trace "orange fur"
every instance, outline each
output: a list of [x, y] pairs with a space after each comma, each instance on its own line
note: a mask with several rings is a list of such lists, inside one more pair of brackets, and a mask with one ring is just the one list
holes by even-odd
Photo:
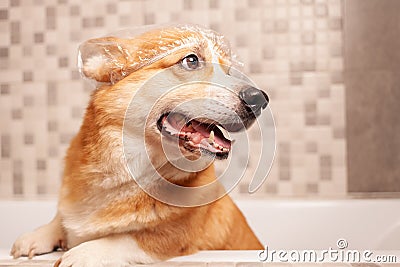
[[[129, 64], [138, 59], [134, 56], [128, 59], [112, 44], [117, 43], [126, 50], [138, 49], [150, 53], [157, 53], [157, 42], [160, 32], [154, 31], [134, 39], [127, 40], [111, 37], [89, 41], [89, 48], [107, 42], [107, 50], [117, 58], [122, 67], [116, 71], [116, 66], [108, 63], [101, 65], [99, 70], [84, 70], [85, 75], [99, 81], [110, 81], [110, 72], [117, 71], [120, 75], [118, 82], [112, 85], [102, 85], [93, 92], [92, 96], [79, 132], [72, 142], [65, 158], [65, 169], [59, 198], [58, 213], [65, 235], [62, 239], [67, 242], [69, 247], [74, 247], [86, 241], [122, 233], [130, 235], [145, 252], [157, 259], [166, 259], [171, 257], [193, 253], [199, 250], [252, 249], [262, 249], [262, 245], [249, 227], [244, 217], [228, 195], [212, 203], [198, 207], [185, 208], [172, 206], [161, 202], [146, 194], [131, 177], [127, 168], [123, 151], [122, 135], [125, 112], [135, 92], [151, 77], [158, 72], [179, 62], [182, 57], [193, 51], [201, 52], [205, 61], [211, 61], [211, 49], [221, 49], [217, 42], [214, 47], [207, 47], [207, 43], [201, 42], [194, 46], [188, 46], [138, 70], [129, 70]], [[187, 173], [177, 169], [171, 164], [161, 165], [166, 159], [160, 145], [160, 133], [150, 128], [146, 135], [146, 142], [151, 148], [150, 158], [154, 166], [164, 178], [184, 186], [193, 187], [210, 183], [216, 179], [213, 165], [197, 173]], [[170, 105], [205, 94], [205, 88], [187, 84], [184, 94], [177, 92], [160, 104], [161, 108]], [[189, 40], [194, 33], [169, 30], [163, 32], [164, 42], [172, 44], [177, 40]], [[84, 59], [100, 52], [105, 47], [98, 47], [98, 52], [82, 48]], [[220, 50], [221, 62], [229, 62], [229, 52]], [[155, 121], [161, 110], [157, 108], [149, 116], [149, 120]], [[212, 70], [200, 74], [202, 79], [209, 79], [213, 75]], [[177, 72], [176, 78], [185, 81], [185, 74]], [[214, 190], [225, 190], [221, 187]], [[136, 55], [131, 50], [129, 54]]]
[[[111, 234], [115, 231], [120, 232], [129, 231], [132, 223], [140, 225], [140, 230], [136, 230], [131, 233], [143, 249], [159, 257], [164, 258], [192, 253], [198, 250], [213, 249], [261, 249], [262, 245], [257, 239], [247, 224], [242, 214], [228, 196], [205, 206], [193, 208], [185, 208], [175, 207], [159, 202], [140, 190], [135, 193], [112, 201], [101, 207], [94, 207], [93, 225], [108, 225], [111, 221], [115, 228], [105, 229], [97, 234], [95, 230], [91, 235], [106, 235]], [[98, 186], [109, 172], [120, 176], [116, 180], [117, 190], [124, 190], [138, 187], [129, 176], [122, 160], [122, 144], [119, 138], [122, 134], [122, 120], [132, 92], [123, 89], [127, 85], [136, 89], [155, 72], [173, 65], [184, 55], [190, 52], [192, 48], [186, 48], [133, 73], [113, 86], [106, 86], [99, 89], [92, 96], [80, 133], [71, 145], [66, 158], [66, 166], [62, 192], [60, 200], [60, 210], [64, 210], [64, 206], [74, 207], [75, 205], [85, 207], [85, 197], [98, 194], [105, 195], [116, 189], [101, 190]], [[197, 173], [186, 182], [184, 186], [195, 186], [201, 184], [207, 184], [215, 179], [214, 169], [212, 166], [204, 171]], [[125, 43], [125, 48], [134, 47], [139, 43], [144, 44], [142, 51], [154, 52], [156, 47], [154, 35], [159, 33], [150, 32], [145, 34], [142, 38], [134, 39], [135, 44]], [[191, 36], [183, 36], [172, 31], [164, 31], [164, 42], [172, 43], [178, 39], [184, 39]], [[178, 172], [171, 164], [160, 171], [167, 180], [171, 174]], [[188, 99], [201, 94], [200, 90], [192, 89], [184, 95]], [[114, 139], [110, 138], [107, 131], [100, 133], [106, 127], [118, 133]], [[120, 218], [129, 218], [128, 213], [136, 218], [136, 222]], [[220, 58], [220, 63], [227, 62], [229, 58], [224, 52], [225, 58]], [[206, 49], [206, 57], [210, 60], [210, 54]], [[120, 107], [114, 103], [124, 101]], [[95, 166], [96, 172], [91, 171], [91, 166]], [[72, 164], [78, 160], [80, 164]], [[176, 97], [170, 97], [174, 99], [181, 100]]]

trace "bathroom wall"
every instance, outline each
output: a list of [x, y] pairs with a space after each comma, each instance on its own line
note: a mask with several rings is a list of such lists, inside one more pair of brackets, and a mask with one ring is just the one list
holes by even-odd
[[400, 65], [400, 1], [394, 0], [387, 0], [383, 1], [377, 0], [353, 0], [346, 2], [345, 44], [346, 58], [346, 103], [348, 159], [348, 191], [354, 193], [377, 192], [400, 192]]
[[[221, 32], [229, 39], [240, 60], [245, 63], [244, 71], [269, 95], [276, 125], [277, 149], [274, 163], [267, 181], [255, 195], [261, 197], [345, 197], [348, 191], [346, 145], [344, 64], [343, 43], [343, 2], [339, 0], [211, 0], [204, 1], [186, 0], [83, 1], [74, 0], [9, 0], [0, 2], [0, 133], [1, 137], [0, 180], [0, 198], [23, 197], [53, 197], [57, 194], [62, 170], [62, 160], [69, 142], [80, 126], [82, 115], [93, 85], [82, 80], [76, 68], [77, 47], [82, 41], [109, 33], [121, 28], [175, 21], [197, 23]], [[248, 176], [235, 190], [234, 195], [247, 197]], [[257, 165], [257, 158], [253, 154], [247, 167], [252, 171]], [[233, 165], [240, 168], [246, 167], [242, 161]]]

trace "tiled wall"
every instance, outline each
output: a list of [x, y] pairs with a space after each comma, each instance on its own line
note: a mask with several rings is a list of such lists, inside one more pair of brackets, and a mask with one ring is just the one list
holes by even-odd
[[[202, 24], [226, 35], [245, 67], [246, 73], [262, 88], [268, 92], [276, 122], [277, 150], [275, 161], [268, 180], [256, 194], [260, 196], [305, 196], [340, 197], [346, 194], [346, 171], [344, 87], [343, 77], [342, 0], [168, 0], [101, 1], [59, 0], [8, 0], [0, 2], [0, 131], [1, 135], [0, 182], [0, 198], [18, 196], [55, 196], [60, 182], [63, 156], [72, 136], [77, 132], [92, 85], [82, 81], [76, 67], [77, 46], [82, 41], [123, 28], [141, 25], [176, 21]], [[234, 191], [247, 196], [246, 181]], [[256, 165], [253, 156], [250, 160], [249, 169]]]

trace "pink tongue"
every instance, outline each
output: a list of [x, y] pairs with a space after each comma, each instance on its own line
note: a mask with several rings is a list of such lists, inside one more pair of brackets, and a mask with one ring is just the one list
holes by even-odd
[[[192, 126], [195, 130], [206, 138], [208, 138], [211, 130], [207, 128], [205, 124], [200, 124], [200, 123], [196, 121], [192, 121], [191, 124]], [[231, 143], [227, 140], [223, 138], [221, 138], [217, 135], [215, 135], [214, 138], [215, 143], [216, 143], [226, 148], [230, 148], [231, 147]]]
[[231, 148], [231, 142], [230, 142], [225, 139], [221, 139], [219, 136], [215, 135], [215, 142], [220, 145], [226, 148], [230, 148], [229, 149]]
[[206, 125], [198, 123], [197, 121], [192, 121], [191, 124], [194, 129], [198, 132], [202, 134], [205, 138], [208, 138], [210, 134], [210, 130], [207, 129]]

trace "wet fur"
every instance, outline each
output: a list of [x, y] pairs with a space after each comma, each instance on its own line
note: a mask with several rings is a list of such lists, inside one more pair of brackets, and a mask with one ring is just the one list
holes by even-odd
[[[164, 260], [172, 257], [194, 253], [200, 250], [237, 250], [262, 249], [262, 245], [249, 227], [243, 215], [228, 195], [212, 203], [201, 207], [185, 208], [170, 206], [154, 199], [141, 190], [129, 174], [123, 153], [122, 134], [125, 113], [134, 92], [147, 80], [161, 70], [174, 65], [186, 54], [192, 51], [189, 47], [133, 72], [116, 83], [101, 86], [93, 92], [80, 130], [71, 143], [65, 158], [65, 169], [59, 197], [58, 214], [50, 224], [55, 230], [48, 230], [44, 234], [53, 236], [46, 248], [37, 249], [40, 242], [31, 235], [19, 238], [14, 245], [12, 253], [15, 257], [49, 252], [51, 248], [64, 244], [71, 248], [78, 248], [89, 241], [117, 235], [128, 237], [153, 261]], [[166, 179], [191, 187], [210, 183], [216, 179], [213, 165], [199, 173], [185, 173], [168, 164], [159, 145], [160, 141], [160, 134], [149, 126], [149, 130], [145, 137], [152, 143], [159, 144], [152, 147], [152, 162]], [[104, 65], [98, 69], [86, 71], [86, 76], [102, 82], [109, 82], [110, 68]], [[204, 94], [204, 88], [193, 88], [183, 97], [187, 99]], [[136, 151], [131, 160], [139, 160], [144, 151]], [[148, 117], [155, 119], [162, 110], [156, 110]], [[172, 95], [170, 101], [178, 102], [184, 99]], [[210, 47], [205, 50], [207, 60], [211, 60]], [[129, 42], [112, 39], [129, 47]], [[171, 39], [183, 37], [171, 34]], [[130, 259], [130, 262], [141, 262], [141, 260]], [[184, 80], [184, 76], [177, 75], [178, 79]], [[63, 258], [56, 264], [62, 266]], [[138, 122], [143, 118], [138, 114]], [[160, 104], [165, 107], [168, 103]]]

